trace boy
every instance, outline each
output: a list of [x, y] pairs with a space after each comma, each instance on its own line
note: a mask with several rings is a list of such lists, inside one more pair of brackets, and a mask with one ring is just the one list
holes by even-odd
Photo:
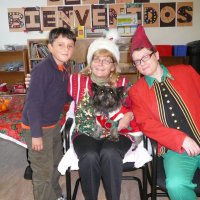
[[132, 111], [134, 112], [136, 120], [142, 132], [159, 143], [159, 151], [162, 155], [164, 159], [164, 165], [166, 176], [166, 186], [171, 200], [196, 200], [197, 198], [193, 188], [197, 187], [192, 182], [193, 177], [196, 169], [200, 167], [200, 109], [199, 105], [200, 97], [200, 77], [191, 66], [182, 65], [172, 66], [167, 68], [159, 63], [159, 54], [150, 42], [147, 37], [142, 26], [138, 26], [131, 43], [131, 53], [133, 62], [140, 73], [144, 76], [128, 91], [132, 102]]
[[33, 172], [33, 191], [35, 200], [54, 200], [58, 199], [63, 200], [62, 193], [59, 183], [59, 173], [57, 170], [57, 166], [62, 156], [62, 145], [60, 132], [59, 119], [64, 107], [65, 103], [72, 99], [67, 95], [68, 77], [66, 68], [66, 64], [73, 55], [76, 38], [75, 34], [71, 31], [65, 28], [59, 27], [61, 28], [56, 28], [50, 31], [48, 47], [50, 52], [50, 55], [33, 68], [31, 75], [31, 82], [27, 96], [25, 105], [23, 110], [22, 125], [24, 129], [24, 133], [29, 152], [29, 158]]

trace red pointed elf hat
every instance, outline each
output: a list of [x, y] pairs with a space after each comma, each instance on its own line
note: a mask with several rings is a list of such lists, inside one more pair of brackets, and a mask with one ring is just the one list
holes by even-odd
[[138, 26], [133, 36], [132, 35], [131, 44], [131, 55], [132, 55], [134, 50], [140, 48], [147, 48], [151, 49], [151, 48], [155, 49], [156, 48], [152, 45], [147, 36], [142, 25], [138, 25]]

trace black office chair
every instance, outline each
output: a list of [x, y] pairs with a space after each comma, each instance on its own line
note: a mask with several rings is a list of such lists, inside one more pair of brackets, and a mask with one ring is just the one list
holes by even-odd
[[[134, 167], [134, 163], [130, 162], [131, 163], [125, 163], [123, 166], [123, 172], [129, 172], [137, 170], [142, 170], [142, 181], [141, 178], [134, 176], [122, 176], [122, 180], [132, 180], [137, 181], [141, 200], [146, 200], [147, 198], [147, 177], [149, 177], [151, 176], [147, 173], [149, 172], [147, 169], [147, 164], [146, 164], [140, 168], [136, 168]], [[81, 181], [81, 180], [80, 176], [76, 181], [74, 189], [72, 195], [71, 178], [71, 171], [69, 167], [68, 170], [66, 172], [66, 190], [67, 200], [75, 200], [77, 195], [78, 188]], [[72, 118], [68, 118], [66, 122], [65, 127], [63, 131], [63, 135], [66, 140], [65, 141], [66, 149], [68, 149], [70, 144], [70, 129], [73, 123], [73, 119]], [[147, 141], [145, 136], [144, 139], [144, 146], [147, 147]]]
[[[151, 165], [151, 174], [150, 183], [151, 191], [148, 195], [147, 193], [147, 198], [151, 197], [152, 200], [156, 200], [158, 196], [159, 197], [169, 197], [167, 192], [165, 179], [166, 179], [163, 163], [163, 159], [161, 155], [159, 158], [158, 153], [158, 146], [157, 142], [151, 139], [150, 139], [152, 147], [152, 157], [153, 157], [150, 167]], [[200, 197], [200, 170], [198, 169], [195, 174], [193, 181], [193, 182], [197, 184], [195, 191], [198, 197]]]

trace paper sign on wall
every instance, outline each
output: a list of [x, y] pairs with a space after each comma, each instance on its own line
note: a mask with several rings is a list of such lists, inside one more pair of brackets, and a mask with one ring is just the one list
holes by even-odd
[[120, 14], [124, 14], [125, 12], [125, 4], [110, 4], [109, 7], [109, 27], [112, 28], [116, 28], [117, 24], [117, 16]]
[[58, 7], [58, 26], [62, 27], [73, 28], [74, 26], [74, 17], [73, 6], [62, 6]]
[[82, 0], [82, 4], [98, 4], [99, 2], [99, 0]]
[[146, 3], [150, 2], [150, 0], [134, 0], [134, 3]]
[[173, 27], [175, 26], [176, 12], [176, 3], [160, 3], [160, 27]]
[[177, 26], [192, 26], [193, 16], [193, 2], [178, 2], [177, 5]]
[[107, 8], [103, 5], [91, 5], [92, 9], [92, 28], [95, 29], [100, 29], [107, 28], [108, 24], [107, 17]]
[[142, 4], [136, 3], [129, 3], [131, 4], [126, 4], [126, 13], [129, 14], [137, 14], [137, 18], [138, 24], [142, 24]]
[[160, 17], [159, 16], [159, 4], [157, 3], [146, 3], [148, 4], [144, 4], [143, 9], [143, 26], [146, 27], [158, 27], [159, 25], [159, 21]]
[[99, 4], [111, 4], [115, 3], [115, 0], [99, 0]]
[[121, 14], [117, 16], [117, 26], [136, 26], [138, 24], [137, 13], [133, 14]]
[[24, 9], [22, 8], [8, 8], [8, 16], [9, 30], [12, 32], [21, 32], [25, 30], [25, 26]]
[[80, 0], [64, 0], [65, 5], [80, 5]]
[[55, 7], [41, 7], [41, 16], [42, 26], [42, 30], [47, 31], [51, 30], [52, 28], [56, 28], [57, 26], [57, 8]]
[[38, 7], [28, 7], [24, 9], [25, 22], [26, 31], [41, 31], [41, 27], [40, 14], [40, 8]]
[[86, 28], [91, 28], [91, 21], [90, 12], [90, 8], [89, 4], [88, 6], [84, 5], [86, 6], [74, 6], [74, 13], [75, 23], [75, 27], [84, 26]]
[[63, 3], [64, 0], [47, 0], [47, 5], [63, 5], [64, 1]]
[[[147, 27], [159, 27], [192, 26], [193, 16], [193, 2], [178, 2], [156, 3], [143, 3], [148, 1], [120, 0], [52, 0], [47, 0], [48, 5], [57, 5], [60, 3], [64, 5], [49, 7], [37, 7], [15, 8], [8, 8], [8, 16], [9, 30], [18, 32], [27, 31], [48, 31], [58, 26], [65, 27], [76, 28], [83, 25], [87, 34], [87, 29], [95, 30], [93, 29], [98, 29], [117, 28], [117, 16], [121, 14], [133, 15], [137, 14], [137, 23]], [[126, 32], [130, 31], [128, 27]], [[105, 3], [101, 4], [98, 3]]]
[[132, 0], [116, 0], [116, 3], [132, 3]]

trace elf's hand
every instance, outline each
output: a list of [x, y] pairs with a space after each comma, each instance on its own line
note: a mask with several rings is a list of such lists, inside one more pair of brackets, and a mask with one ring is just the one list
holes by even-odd
[[196, 156], [200, 154], [200, 148], [196, 142], [191, 138], [187, 136], [184, 140], [182, 146], [185, 150], [187, 152], [188, 156]]
[[120, 131], [120, 130], [129, 128], [130, 122], [132, 119], [133, 121], [133, 113], [132, 112], [128, 112], [126, 113], [125, 113], [123, 118], [121, 119], [120, 119], [118, 127], [118, 131]]

